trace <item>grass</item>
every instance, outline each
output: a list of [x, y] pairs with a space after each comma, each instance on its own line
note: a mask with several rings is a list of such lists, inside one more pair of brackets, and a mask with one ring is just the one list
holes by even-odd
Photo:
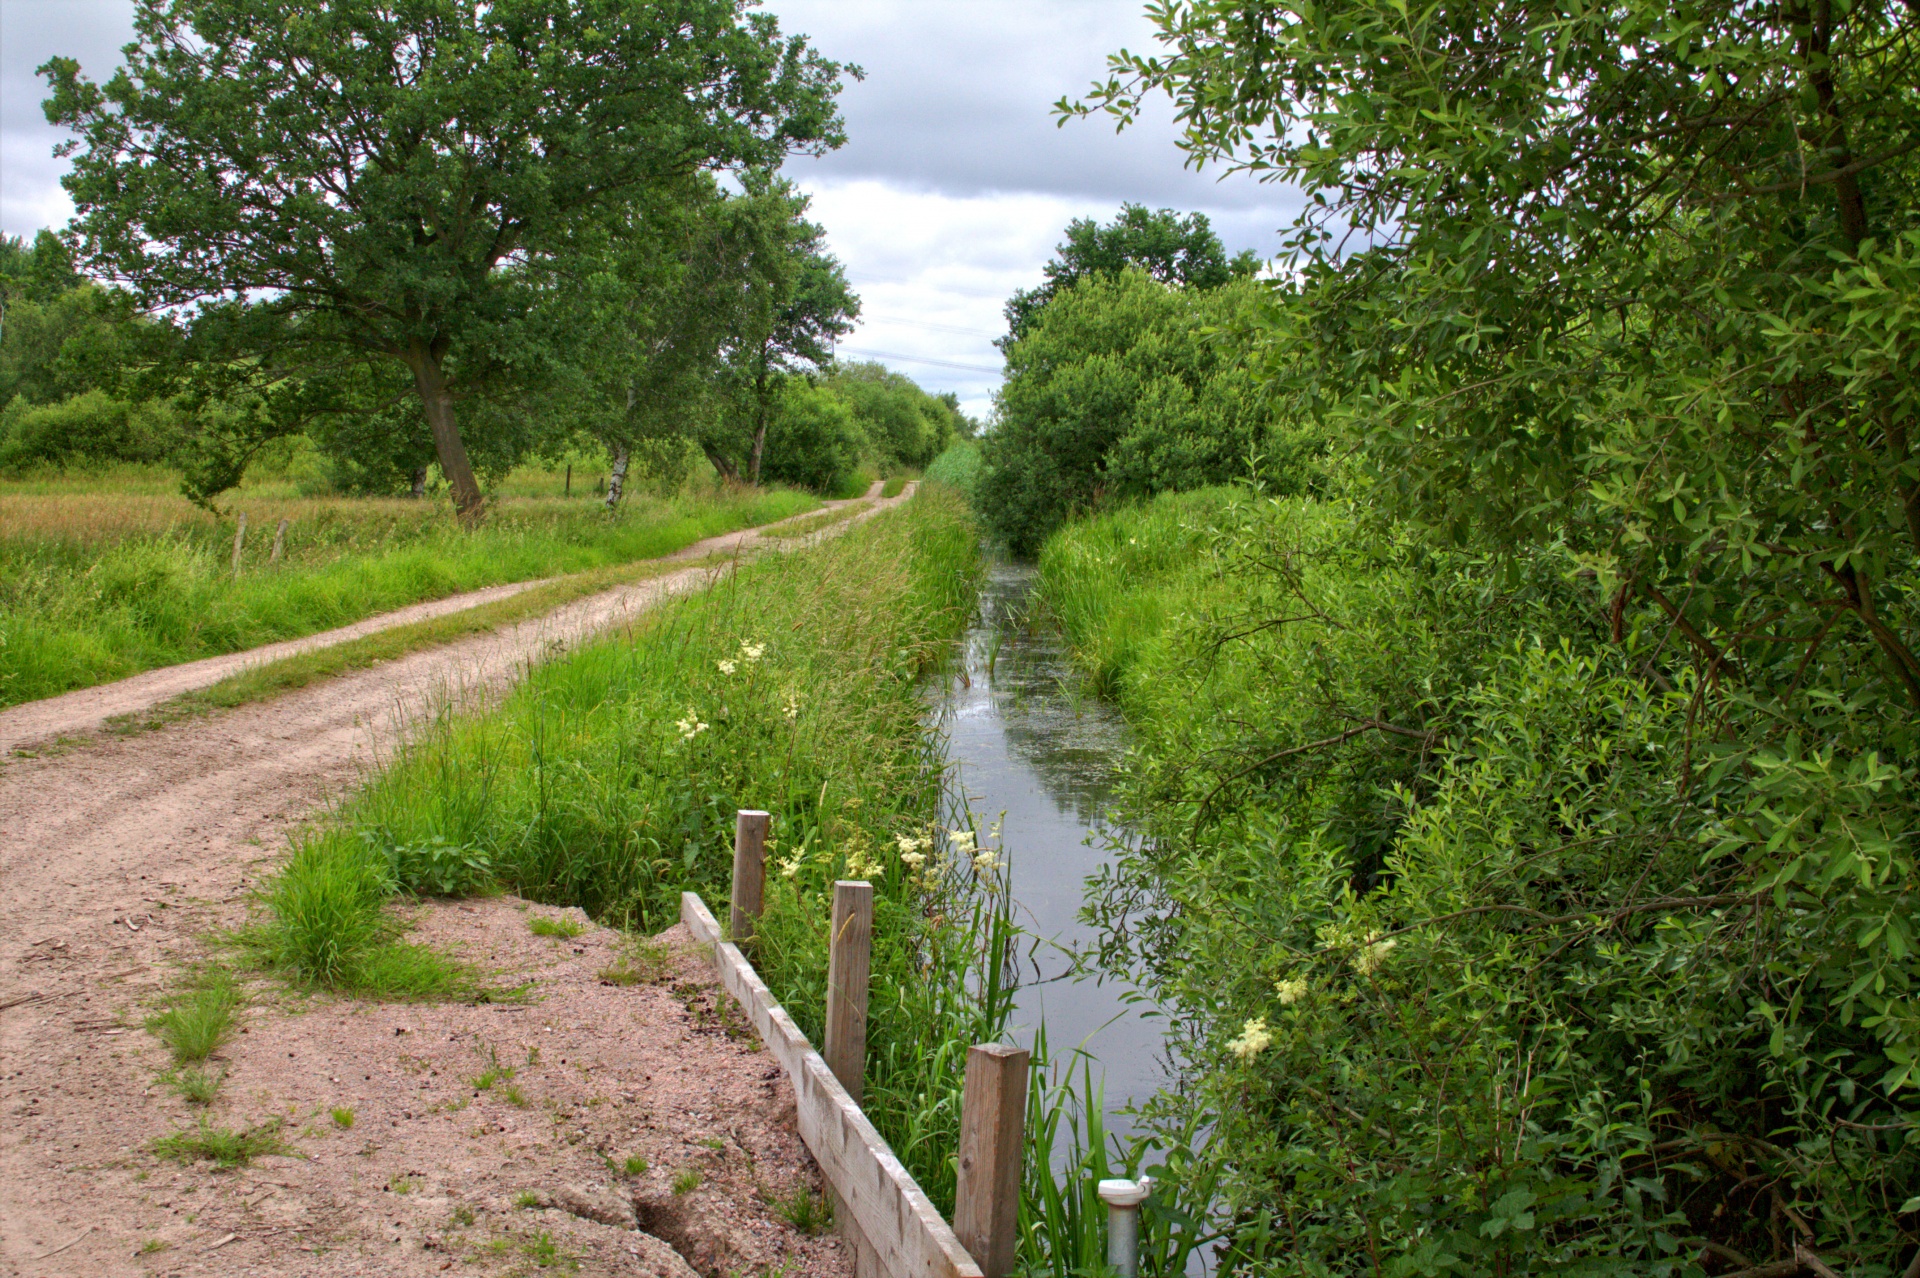
[[641, 984], [659, 984], [671, 979], [673, 972], [672, 958], [665, 945], [642, 938], [638, 938], [617, 958], [613, 965], [600, 971], [597, 978], [603, 983], [618, 986], [631, 986]]
[[[0, 485], [0, 707], [44, 697], [162, 666], [310, 634], [416, 602], [506, 582], [613, 567], [671, 553], [703, 538], [804, 513], [818, 500], [790, 490], [703, 489], [670, 500], [635, 496], [613, 515], [589, 500], [502, 498], [478, 532], [463, 531], [442, 503], [387, 499], [280, 499], [241, 495], [231, 505], [250, 517], [241, 575], [230, 572], [235, 519], [196, 510], [180, 498], [134, 492], [69, 491], [43, 483]], [[291, 520], [281, 560], [268, 564], [273, 531], [282, 517]]]
[[224, 1078], [223, 1071], [203, 1068], [175, 1070], [168, 1076], [168, 1080], [184, 1099], [191, 1104], [204, 1106], [212, 1103]]
[[[753, 562], [703, 594], [673, 601], [633, 630], [536, 667], [497, 708], [431, 722], [327, 823], [302, 838], [282, 878], [338, 879], [340, 952], [351, 954], [393, 893], [509, 889], [535, 902], [580, 908], [602, 923], [650, 933], [675, 921], [682, 889], [725, 900], [736, 808], [774, 812], [767, 912], [752, 948], [757, 968], [816, 1042], [824, 1015], [827, 897], [835, 878], [864, 877], [875, 884], [875, 945], [866, 1097], [869, 1115], [942, 1210], [951, 1210], [959, 1105], [968, 1046], [1001, 1037], [1011, 1005], [1009, 911], [1003, 880], [946, 851], [947, 799], [943, 760], [926, 727], [921, 677], [944, 663], [973, 612], [980, 569], [977, 534], [957, 492], [929, 483], [919, 497], [805, 553]], [[635, 984], [661, 970], [635, 949], [601, 978]], [[427, 854], [466, 868], [426, 884]], [[902, 857], [901, 838], [938, 847], [917, 864]]]
[[590, 570], [537, 585], [508, 597], [438, 617], [386, 629], [370, 635], [253, 666], [208, 687], [180, 695], [142, 713], [110, 721], [110, 729], [124, 733], [154, 729], [191, 717], [271, 698], [350, 671], [368, 668], [412, 653], [545, 614], [585, 596], [671, 572], [718, 562], [710, 559], [668, 562], [648, 561]]
[[330, 1112], [331, 1119], [336, 1128], [343, 1130], [349, 1130], [355, 1125], [356, 1117], [354, 1109], [346, 1107], [333, 1107]]
[[564, 916], [537, 916], [529, 919], [529, 929], [534, 935], [551, 938], [566, 939], [575, 939], [584, 933], [586, 927], [579, 920]]
[[896, 497], [902, 492], [912, 477], [905, 475], [896, 475], [887, 479], [883, 488], [881, 496], [888, 499]]
[[230, 974], [219, 968], [210, 967], [201, 971], [187, 987], [178, 994], [167, 1009], [148, 1020], [147, 1027], [169, 1048], [176, 1067], [199, 1064], [218, 1049], [233, 1032], [242, 997]]
[[977, 482], [982, 466], [979, 443], [971, 440], [960, 440], [953, 443], [930, 463], [924, 475], [925, 482], [945, 484], [971, 495]]
[[677, 1196], [682, 1196], [698, 1188], [702, 1181], [700, 1174], [692, 1169], [685, 1169], [675, 1175], [671, 1183], [671, 1192]]
[[254, 1158], [291, 1152], [279, 1135], [281, 1120], [274, 1119], [253, 1128], [235, 1129], [217, 1127], [204, 1115], [196, 1128], [176, 1132], [155, 1140], [150, 1147], [158, 1157], [183, 1163], [208, 1160], [221, 1168], [245, 1166]]
[[783, 1197], [775, 1197], [771, 1200], [775, 1213], [797, 1231], [809, 1237], [818, 1236], [826, 1232], [832, 1225], [833, 1217], [831, 1206], [825, 1195], [816, 1193], [808, 1186], [800, 1184], [790, 1194]]
[[639, 1155], [630, 1155], [621, 1163], [621, 1168], [625, 1175], [634, 1179], [645, 1175], [649, 1168], [649, 1164], [645, 1158]]

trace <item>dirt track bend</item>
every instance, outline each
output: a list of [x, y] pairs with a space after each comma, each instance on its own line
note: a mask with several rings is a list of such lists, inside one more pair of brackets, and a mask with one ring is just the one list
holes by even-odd
[[[791, 1129], [791, 1094], [754, 1043], [719, 1031], [684, 971], [673, 988], [601, 986], [593, 974], [612, 960], [617, 937], [596, 928], [572, 943], [531, 938], [522, 904], [508, 898], [422, 909], [418, 934], [537, 981], [543, 997], [521, 1008], [289, 1002], [263, 993], [217, 1062], [228, 1074], [213, 1116], [229, 1126], [281, 1118], [299, 1157], [271, 1157], [231, 1174], [155, 1162], [149, 1142], [197, 1116], [158, 1080], [166, 1053], [140, 1026], [161, 989], [204, 952], [200, 937], [243, 920], [249, 891], [278, 857], [287, 830], [340, 795], [421, 716], [451, 696], [498, 692], [527, 664], [622, 624], [659, 600], [698, 589], [722, 569], [697, 566], [595, 595], [550, 614], [157, 732], [83, 738], [37, 756], [0, 761], [0, 1274], [432, 1274], [456, 1264], [504, 1274], [538, 1262], [543, 1236], [588, 1273], [681, 1274], [681, 1255], [709, 1273], [794, 1261], [793, 1275], [843, 1272], [837, 1241], [805, 1238], [776, 1221], [761, 1200], [813, 1175]], [[0, 742], [66, 735], [179, 694], [183, 686], [143, 675], [88, 698], [59, 698], [0, 714]], [[464, 1083], [492, 1057], [522, 1060], [525, 1109], [474, 1092]], [[611, 1181], [605, 1155], [640, 1150], [651, 1167], [637, 1182]], [[686, 548], [683, 558], [754, 546], [751, 530]], [[677, 1245], [679, 1256], [659, 1251], [619, 1203], [647, 1195], [637, 1221]], [[667, 1176], [695, 1171], [707, 1188], [672, 1196]], [[912, 494], [911, 489], [813, 537], [830, 535]], [[350, 1131], [327, 1120], [339, 1104], [357, 1111]], [[196, 671], [191, 688], [233, 672]], [[561, 1193], [571, 1209], [531, 1207]], [[605, 1212], [579, 1205], [612, 1194]]]

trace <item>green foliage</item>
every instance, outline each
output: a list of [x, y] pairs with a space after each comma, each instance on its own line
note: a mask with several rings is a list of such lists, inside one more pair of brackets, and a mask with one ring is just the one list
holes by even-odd
[[971, 497], [975, 491], [982, 467], [979, 445], [965, 438], [952, 444], [929, 464], [923, 478], [930, 483], [943, 483], [955, 488]]
[[1286, 490], [1298, 491], [1308, 481], [1307, 447], [1297, 429], [1283, 426], [1254, 376], [1241, 365], [1241, 350], [1207, 331], [1249, 321], [1262, 299], [1262, 286], [1249, 280], [1206, 291], [1180, 290], [1130, 268], [1117, 276], [1093, 275], [1058, 293], [1007, 347], [1007, 380], [998, 394], [998, 425], [984, 440], [977, 499], [987, 526], [1017, 554], [1029, 555], [1070, 516], [1120, 500], [1222, 482], [1257, 468]]
[[782, 384], [768, 428], [762, 474], [768, 480], [797, 485], [820, 493], [837, 494], [858, 467], [865, 439], [853, 412], [841, 397], [803, 378], [790, 378]]
[[538, 916], [529, 920], [529, 929], [534, 935], [562, 939], [573, 939], [581, 935], [586, 928], [580, 921], [569, 916]]
[[875, 363], [838, 364], [824, 384], [849, 407], [864, 434], [871, 455], [883, 465], [923, 469], [957, 436], [961, 418], [955, 409], [942, 400], [926, 393], [913, 380]]
[[1229, 258], [1204, 213], [1182, 215], [1171, 209], [1152, 210], [1127, 202], [1113, 222], [1103, 226], [1086, 217], [1069, 222], [1065, 240], [1043, 269], [1045, 284], [1030, 290], [1017, 290], [1005, 307], [1010, 336], [1002, 344], [1007, 347], [1024, 337], [1034, 316], [1056, 296], [1088, 276], [1116, 277], [1135, 269], [1164, 284], [1198, 290], [1218, 288], [1234, 280], [1253, 276], [1259, 268], [1258, 258], [1249, 250]]
[[[793, 149], [826, 150], [843, 140], [832, 104], [842, 72], [737, 0], [611, 0], [586, 6], [563, 0], [438, 0], [424, 6], [306, 2], [262, 8], [245, 0], [156, 0], [139, 8], [124, 71], [100, 86], [82, 78], [75, 60], [55, 57], [42, 69], [52, 87], [47, 116], [77, 135], [67, 187], [80, 210], [74, 236], [89, 267], [136, 284], [145, 305], [196, 306], [190, 360], [202, 389], [259, 395], [266, 411], [253, 445], [320, 415], [370, 409], [396, 390], [416, 396], [461, 512], [476, 515], [482, 498], [462, 441], [463, 417], [518, 416], [557, 356], [562, 335], [540, 321], [552, 268], [570, 259], [595, 225], [698, 170], [774, 167]], [[250, 445], [235, 438], [206, 479], [219, 485]]]
[[216, 1069], [206, 1068], [177, 1069], [162, 1080], [169, 1082], [189, 1104], [204, 1106], [212, 1103], [224, 1078], [224, 1073]]
[[825, 229], [804, 219], [811, 198], [784, 179], [748, 174], [740, 230], [745, 239], [746, 262], [734, 318], [721, 350], [718, 410], [699, 434], [699, 442], [715, 469], [725, 478], [758, 484], [765, 472], [767, 438], [783, 393], [792, 377], [823, 368], [831, 362], [833, 341], [850, 331], [861, 304], [848, 285], [841, 263], [825, 250]]
[[1218, 580], [1168, 573], [1165, 588], [1103, 587], [1121, 605], [1155, 594], [1161, 636], [1135, 640], [1116, 685], [1152, 702], [1153, 730], [1133, 799], [1151, 831], [1100, 898], [1116, 937], [1134, 937], [1187, 1014], [1194, 1061], [1220, 1113], [1264, 1125], [1221, 1132], [1239, 1255], [1270, 1268], [1439, 1273], [1743, 1269], [1808, 1246], [1836, 1271], [1900, 1272], [1920, 1236], [1901, 1204], [1919, 1174], [1920, 964], [1914, 953], [1915, 710], [1920, 709], [1920, 487], [1913, 360], [1920, 350], [1914, 12], [1883, 5], [1527, 10], [1477, 3], [1414, 11], [1376, 0], [1314, 6], [1186, 0], [1153, 8], [1162, 54], [1120, 57], [1094, 100], [1128, 118], [1148, 91], [1172, 94], [1190, 153], [1299, 183], [1310, 199], [1262, 327], [1261, 377], [1287, 413], [1325, 429], [1354, 464], [1336, 536], [1309, 509], [1230, 514], [1198, 542]]
[[1889, 756], [1796, 743], [1735, 753], [1698, 740], [1692, 726], [1707, 689], [1657, 607], [1628, 608], [1617, 644], [1589, 584], [1558, 565], [1437, 550], [1412, 537], [1357, 536], [1354, 507], [1211, 492], [1178, 497], [1069, 529], [1043, 556], [1044, 595], [1094, 679], [1119, 700], [1142, 734], [1120, 805], [1139, 831], [1089, 896], [1112, 966], [1143, 973], [1170, 1009], [1193, 1094], [1166, 1093], [1149, 1110], [1170, 1143], [1213, 1120], [1211, 1154], [1238, 1258], [1264, 1273], [1310, 1257], [1330, 1270], [1477, 1273], [1604, 1263], [1624, 1272], [1682, 1272], [1704, 1239], [1749, 1256], [1770, 1248], [1773, 1198], [1750, 1188], [1760, 1176], [1817, 1232], [1816, 1250], [1887, 1256], [1899, 1243], [1886, 1205], [1920, 1174], [1920, 1145], [1899, 1005], [1913, 981], [1914, 857], [1903, 774]]
[[170, 459], [185, 440], [181, 414], [165, 401], [127, 402], [100, 390], [88, 390], [59, 401], [40, 405], [31, 404], [24, 395], [14, 398], [0, 413], [0, 470], [18, 471], [37, 466], [54, 466], [111, 461], [155, 463]]

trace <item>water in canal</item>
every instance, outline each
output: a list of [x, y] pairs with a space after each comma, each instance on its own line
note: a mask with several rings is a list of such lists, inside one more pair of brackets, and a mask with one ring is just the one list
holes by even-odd
[[[978, 612], [962, 643], [961, 659], [947, 680], [939, 721], [958, 782], [982, 828], [1005, 815], [1001, 841], [1009, 856], [1018, 923], [1032, 935], [1068, 947], [1090, 944], [1094, 933], [1077, 919], [1085, 879], [1107, 861], [1102, 833], [1114, 777], [1128, 745], [1128, 729], [1116, 709], [1078, 691], [1062, 638], [1050, 624], [1026, 625], [1036, 570], [1029, 565], [995, 563], [980, 596]], [[1096, 1058], [1095, 1078], [1103, 1074], [1110, 1130], [1124, 1135], [1130, 1127], [1115, 1111], [1153, 1094], [1162, 1084], [1159, 1022], [1128, 1001], [1129, 986], [1110, 977], [1065, 979], [1070, 963], [1059, 951], [1040, 944], [1026, 964], [1015, 1016], [1015, 1038], [1028, 1042], [1043, 1017], [1053, 1057], [1064, 1060], [1077, 1044]]]

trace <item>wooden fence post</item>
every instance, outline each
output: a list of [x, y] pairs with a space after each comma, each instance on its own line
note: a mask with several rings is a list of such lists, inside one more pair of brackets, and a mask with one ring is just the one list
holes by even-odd
[[970, 1048], [964, 1080], [954, 1222], [955, 1235], [980, 1266], [985, 1278], [1006, 1278], [1012, 1272], [1017, 1240], [1018, 1208], [1021, 1185], [1029, 1051], [1000, 1044], [981, 1044]]
[[730, 939], [736, 943], [750, 939], [763, 905], [765, 874], [765, 845], [770, 819], [770, 813], [757, 810], [738, 810], [736, 817], [736, 826], [731, 905], [729, 921]]
[[823, 1058], [856, 1104], [862, 1102], [870, 969], [873, 897], [871, 883], [863, 881], [836, 881], [832, 902], [828, 983]]
[[283, 517], [279, 520], [271, 550], [269, 561], [270, 565], [278, 563], [282, 556], [285, 536], [290, 523], [288, 518]]
[[232, 550], [231, 570], [233, 578], [237, 580], [241, 572], [242, 552], [247, 521], [247, 514], [243, 511], [238, 514], [236, 529]]

